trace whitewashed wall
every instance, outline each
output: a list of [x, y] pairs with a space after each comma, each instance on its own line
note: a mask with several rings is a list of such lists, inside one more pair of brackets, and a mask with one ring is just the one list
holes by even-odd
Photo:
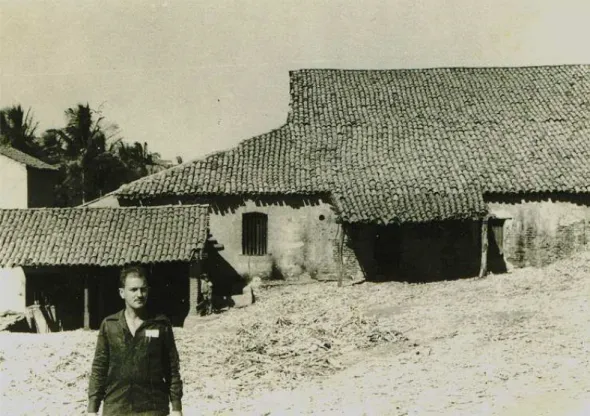
[[28, 204], [27, 181], [27, 171], [26, 166], [12, 160], [4, 155], [0, 155], [0, 208], [27, 208]]
[[26, 306], [26, 279], [22, 268], [19, 267], [15, 268], [0, 268], [0, 312], [8, 311], [25, 312]]

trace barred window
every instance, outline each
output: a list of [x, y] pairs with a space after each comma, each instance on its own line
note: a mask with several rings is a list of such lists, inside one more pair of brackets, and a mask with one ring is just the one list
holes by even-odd
[[262, 213], [245, 213], [242, 218], [242, 253], [245, 255], [263, 255], [267, 254], [267, 215]]

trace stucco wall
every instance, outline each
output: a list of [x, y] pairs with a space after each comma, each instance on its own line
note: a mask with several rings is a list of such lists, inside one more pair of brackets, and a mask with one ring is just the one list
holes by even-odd
[[[224, 265], [211, 265], [210, 273], [229, 273], [233, 271], [242, 277], [283, 278], [296, 278], [306, 273], [313, 277], [336, 275], [338, 270], [336, 241], [340, 227], [335, 221], [336, 217], [330, 205], [320, 198], [293, 199], [279, 197], [262, 200], [243, 199], [237, 202], [216, 201], [212, 206], [210, 217], [210, 230], [215, 239], [224, 246], [224, 250], [219, 253], [220, 257], [219, 261], [228, 263]], [[267, 254], [260, 256], [242, 255], [242, 215], [251, 212], [265, 213], [268, 217], [268, 241]]]
[[376, 226], [363, 224], [347, 224], [345, 227], [344, 242], [342, 251], [343, 269], [343, 278], [346, 279], [356, 280], [372, 276], [376, 268], [375, 257], [375, 240]]
[[[342, 227], [336, 221], [336, 215], [327, 199], [319, 197], [282, 196], [253, 199], [220, 196], [213, 198], [186, 198], [151, 201], [148, 205], [207, 203], [211, 205], [210, 230], [213, 237], [226, 248], [207, 261], [208, 272], [221, 277], [277, 277], [294, 278], [308, 274], [314, 277], [338, 277], [341, 270], [345, 278], [374, 277], [383, 272], [383, 259], [389, 259], [389, 254], [379, 256], [374, 249], [385, 244], [396, 259], [394, 274], [388, 269], [389, 278], [399, 277], [405, 280], [428, 280], [475, 276], [479, 270], [481, 253], [480, 240], [481, 221], [462, 221], [393, 227], [384, 233], [383, 227], [367, 225], [345, 225], [342, 252], [344, 267], [340, 268], [339, 257]], [[501, 253], [497, 253], [498, 247], [493, 247], [493, 232], [488, 253], [488, 267], [494, 266], [497, 273], [503, 272], [506, 268], [544, 265], [569, 255], [582, 248], [590, 238], [590, 201], [546, 197], [528, 201], [505, 196], [491, 198], [486, 196], [491, 212], [501, 217], [511, 217], [504, 224]], [[268, 214], [268, 254], [261, 256], [242, 255], [242, 215], [251, 212]], [[388, 238], [380, 240], [375, 236], [389, 234]]]
[[0, 208], [27, 208], [28, 199], [27, 188], [27, 170], [25, 166], [3, 155], [0, 155]]
[[15, 268], [0, 268], [0, 312], [8, 311], [25, 312], [26, 308], [26, 279], [22, 268], [19, 267]]
[[504, 256], [509, 267], [542, 266], [568, 256], [581, 249], [590, 240], [590, 207], [584, 203], [569, 201], [556, 201], [548, 198], [544, 200], [528, 201], [523, 200], [515, 201], [496, 201], [488, 203], [492, 213], [502, 217], [512, 217], [505, 221], [503, 242]]

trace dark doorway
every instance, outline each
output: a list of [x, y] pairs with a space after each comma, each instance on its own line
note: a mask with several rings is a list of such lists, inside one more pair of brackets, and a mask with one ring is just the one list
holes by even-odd
[[479, 245], [479, 231], [480, 227], [478, 221], [441, 221], [437, 222], [382, 226], [375, 227], [374, 257], [375, 261], [375, 280], [395, 280], [411, 282], [423, 282], [453, 279], [476, 276], [479, 269], [480, 250]]
[[488, 271], [495, 274], [505, 273], [507, 271], [507, 267], [503, 250], [503, 240], [505, 219], [495, 218], [491, 218], [488, 223], [488, 251], [487, 255]]
[[375, 259], [375, 274], [374, 278], [377, 280], [394, 280], [400, 277], [400, 259], [402, 247], [401, 246], [401, 231], [399, 226], [384, 226], [377, 228], [375, 235], [375, 247], [374, 251]]

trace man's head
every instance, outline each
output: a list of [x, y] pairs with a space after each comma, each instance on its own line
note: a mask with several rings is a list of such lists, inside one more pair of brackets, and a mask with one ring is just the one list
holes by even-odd
[[146, 306], [148, 295], [148, 284], [146, 274], [143, 268], [139, 266], [125, 266], [120, 273], [120, 285], [119, 292], [121, 297], [125, 302], [126, 306], [135, 309], [142, 309]]

